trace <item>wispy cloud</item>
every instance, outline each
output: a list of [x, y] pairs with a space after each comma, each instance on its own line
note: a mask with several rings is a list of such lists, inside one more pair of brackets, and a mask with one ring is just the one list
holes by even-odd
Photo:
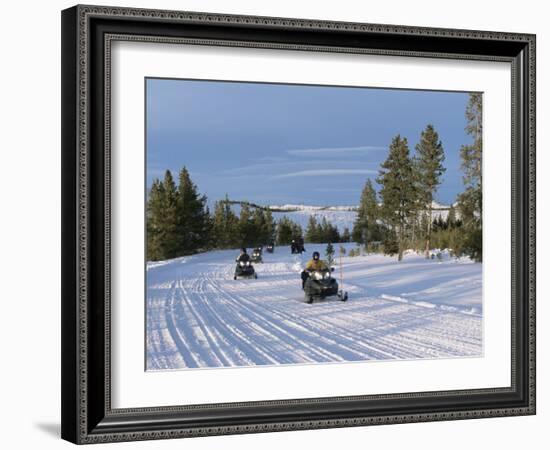
[[316, 170], [307, 170], [287, 173], [273, 176], [272, 179], [280, 179], [298, 177], [305, 177], [328, 176], [355, 175], [377, 174], [378, 172], [374, 170], [364, 169], [320, 169]]
[[265, 177], [266, 173], [272, 173], [276, 168], [283, 170], [288, 167], [292, 167], [296, 165], [291, 162], [283, 161], [279, 162], [277, 161], [267, 162], [263, 161], [265, 162], [260, 162], [242, 166], [228, 169], [221, 171], [220, 175], [243, 175], [252, 174], [256, 175], [261, 174]]
[[365, 153], [371, 151], [375, 151], [384, 150], [388, 147], [380, 146], [357, 146], [355, 147], [325, 147], [319, 148], [299, 149], [295, 149], [287, 150], [287, 154], [295, 156], [341, 156], [345, 154], [350, 155], [360, 153]]
[[279, 162], [283, 162], [288, 161], [288, 158], [284, 157], [276, 156], [264, 156], [266, 157], [261, 157], [256, 160], [259, 162], [267, 163], [271, 163], [275, 162], [275, 163]]
[[[328, 165], [327, 158], [317, 160], [294, 160], [290, 159], [283, 162], [257, 163], [224, 170], [220, 171], [219, 176], [259, 175], [268, 177], [277, 176], [277, 174], [284, 174], [302, 169], [315, 170], [322, 170]], [[349, 166], [363, 168], [366, 166], [378, 167], [378, 163], [374, 162], [367, 162], [354, 158], [335, 160], [331, 163], [333, 169], [345, 169]]]
[[330, 193], [339, 192], [357, 192], [361, 189], [357, 188], [316, 188], [312, 191], [319, 192], [332, 192]]

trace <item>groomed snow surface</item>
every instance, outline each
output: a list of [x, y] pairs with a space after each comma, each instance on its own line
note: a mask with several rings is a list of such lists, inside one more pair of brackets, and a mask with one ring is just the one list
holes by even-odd
[[[411, 252], [400, 263], [393, 257], [374, 255], [342, 258], [344, 288], [349, 294], [349, 300], [343, 303], [333, 296], [307, 305], [301, 287], [300, 272], [313, 251], [317, 250], [324, 255], [325, 245], [308, 244], [304, 256], [291, 255], [289, 247], [277, 247], [274, 254], [264, 253], [264, 263], [255, 265], [258, 279], [233, 279], [237, 251], [215, 251], [167, 261], [149, 263], [147, 269], [147, 307], [146, 312], [147, 370], [152, 370], [343, 362], [375, 360], [465, 357], [482, 356], [482, 265], [466, 259], [457, 260], [442, 251], [442, 258], [430, 260]], [[340, 278], [340, 267], [337, 263], [334, 277]], [[347, 249], [355, 248], [353, 244], [345, 244]]]

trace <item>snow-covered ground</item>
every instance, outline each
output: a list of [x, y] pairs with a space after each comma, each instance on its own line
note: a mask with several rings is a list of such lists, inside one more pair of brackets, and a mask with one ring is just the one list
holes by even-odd
[[[221, 367], [398, 359], [473, 357], [482, 355], [482, 265], [468, 260], [455, 260], [444, 254], [442, 260], [428, 260], [414, 253], [407, 254], [401, 263], [394, 257], [375, 255], [342, 258], [345, 290], [349, 292], [349, 300], [343, 303], [332, 297], [310, 305], [305, 303], [299, 273], [313, 250], [319, 250], [323, 255], [325, 246], [320, 244], [309, 244], [303, 257], [291, 255], [288, 247], [277, 247], [274, 254], [264, 254], [264, 263], [255, 265], [259, 278], [233, 281], [235, 251], [217, 251], [166, 261], [147, 264], [147, 370], [157, 370], [210, 367]], [[334, 274], [339, 278], [341, 269], [337, 266]], [[354, 244], [345, 244], [349, 250]]]

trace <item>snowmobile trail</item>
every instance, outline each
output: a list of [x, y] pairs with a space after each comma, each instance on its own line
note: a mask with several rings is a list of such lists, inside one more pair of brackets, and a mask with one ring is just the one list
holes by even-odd
[[427, 260], [419, 255], [407, 255], [400, 264], [393, 258], [377, 255], [342, 258], [346, 289], [350, 298], [346, 303], [332, 297], [310, 304], [305, 303], [299, 273], [313, 250], [325, 251], [322, 244], [309, 244], [305, 255], [291, 255], [289, 247], [277, 247], [273, 254], [264, 253], [264, 263], [254, 265], [259, 279], [233, 279], [235, 251], [215, 251], [148, 265], [146, 311], [147, 370], [157, 370], [214, 367], [244, 367], [248, 366], [378, 360], [463, 357], [474, 357], [482, 355], [482, 321], [481, 266], [470, 261], [445, 258], [441, 261]]

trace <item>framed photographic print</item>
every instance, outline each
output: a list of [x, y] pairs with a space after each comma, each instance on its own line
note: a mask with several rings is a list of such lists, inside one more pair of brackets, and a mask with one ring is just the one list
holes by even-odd
[[535, 414], [535, 35], [91, 6], [76, 6], [62, 12], [62, 246], [62, 437], [76, 444]]

